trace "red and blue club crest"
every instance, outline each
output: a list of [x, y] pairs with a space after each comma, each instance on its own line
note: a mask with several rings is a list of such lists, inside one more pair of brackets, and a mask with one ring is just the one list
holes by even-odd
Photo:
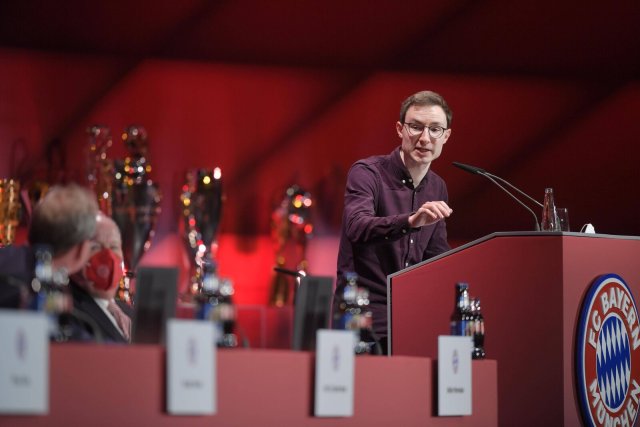
[[586, 425], [591, 426], [620, 425], [633, 426], [638, 414], [640, 394], [640, 326], [636, 304], [630, 289], [621, 277], [615, 274], [607, 274], [597, 278], [589, 289], [583, 303], [579, 319], [576, 338], [576, 384], [582, 417]]

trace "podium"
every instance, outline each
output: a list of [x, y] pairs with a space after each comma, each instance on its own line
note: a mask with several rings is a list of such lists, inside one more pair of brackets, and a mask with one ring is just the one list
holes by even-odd
[[486, 330], [485, 348], [488, 359], [496, 359], [498, 366], [498, 416], [500, 426], [582, 426], [575, 382], [575, 338], [582, 302], [589, 286], [600, 274], [615, 273], [620, 275], [630, 287], [636, 301], [640, 302], [640, 237], [551, 232], [524, 232], [520, 233], [495, 233], [389, 276], [388, 281], [389, 338], [391, 355], [437, 356], [437, 335], [449, 335], [449, 320], [454, 308], [455, 282], [469, 283], [470, 295], [481, 298]]

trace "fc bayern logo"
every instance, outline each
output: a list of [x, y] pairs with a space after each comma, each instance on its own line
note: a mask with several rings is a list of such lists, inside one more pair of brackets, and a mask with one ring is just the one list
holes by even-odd
[[582, 415], [586, 425], [593, 426], [632, 426], [637, 418], [640, 398], [640, 328], [636, 304], [630, 289], [620, 276], [613, 274], [607, 274], [597, 278], [589, 289], [581, 310], [576, 339], [576, 382]]

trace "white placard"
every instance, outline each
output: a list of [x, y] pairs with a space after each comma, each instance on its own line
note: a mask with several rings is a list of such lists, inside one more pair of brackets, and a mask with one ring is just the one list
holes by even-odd
[[49, 354], [48, 321], [45, 314], [36, 312], [12, 310], [0, 310], [0, 414], [47, 414], [49, 409]]
[[354, 344], [354, 335], [353, 331], [333, 330], [321, 330], [317, 331], [315, 376], [314, 415], [318, 417], [348, 417], [353, 416], [354, 400], [354, 369], [355, 365]]
[[442, 416], [461, 415], [472, 415], [472, 410], [471, 354], [472, 350], [472, 339], [468, 336], [438, 336], [438, 415]]
[[211, 415], [217, 412], [216, 348], [213, 322], [175, 319], [168, 319], [167, 324], [167, 411], [174, 415]]

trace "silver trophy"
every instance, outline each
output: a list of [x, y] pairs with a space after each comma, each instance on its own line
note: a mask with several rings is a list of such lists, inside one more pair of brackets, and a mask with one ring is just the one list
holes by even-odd
[[218, 245], [217, 236], [221, 218], [223, 198], [222, 177], [220, 168], [214, 169], [194, 169], [187, 172], [185, 184], [182, 189], [181, 199], [183, 218], [183, 232], [187, 248], [190, 254], [191, 270], [189, 285], [182, 299], [196, 304], [196, 317], [205, 320], [211, 320], [218, 329], [218, 345], [222, 347], [237, 347], [237, 338], [233, 332], [236, 317], [232, 297], [234, 290], [231, 280], [220, 277], [217, 270], [216, 254]]
[[149, 177], [151, 167], [147, 160], [147, 131], [141, 126], [132, 125], [125, 129], [122, 135], [122, 140], [129, 152], [129, 156], [122, 160], [115, 160], [114, 165], [114, 178], [111, 197], [112, 218], [119, 227], [122, 237], [122, 243], [124, 259], [124, 277], [116, 294], [119, 299], [128, 303], [132, 303], [133, 283], [136, 268], [141, 257], [150, 246], [160, 208], [161, 195], [157, 186]]
[[195, 169], [187, 171], [185, 183], [182, 189], [181, 198], [185, 239], [187, 248], [190, 254], [191, 268], [191, 278], [187, 293], [192, 295], [198, 293], [202, 289], [203, 261], [212, 261], [215, 257], [217, 246], [217, 232], [220, 224], [223, 198], [222, 185], [222, 174], [219, 168], [212, 169]]

